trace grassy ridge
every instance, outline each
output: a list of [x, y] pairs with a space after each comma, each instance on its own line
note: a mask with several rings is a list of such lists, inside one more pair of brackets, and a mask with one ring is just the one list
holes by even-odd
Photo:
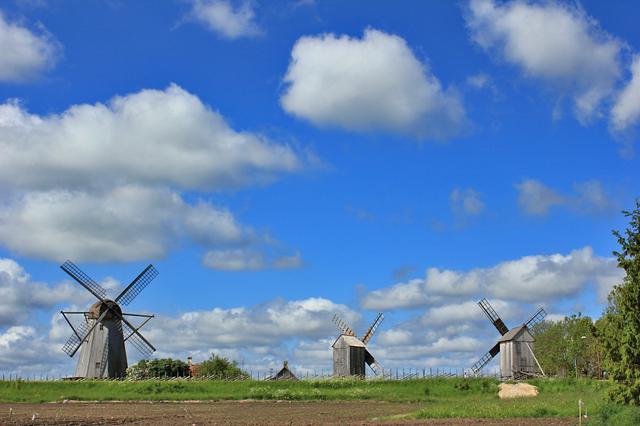
[[228, 400], [251, 399], [280, 400], [370, 400], [423, 402], [424, 408], [410, 417], [417, 418], [473, 417], [494, 418], [519, 417], [571, 417], [577, 415], [577, 401], [582, 398], [590, 415], [608, 409], [605, 405], [608, 383], [590, 380], [552, 379], [529, 381], [541, 389], [538, 397], [509, 400], [500, 400], [497, 395], [498, 381], [490, 379], [432, 378], [418, 380], [392, 381], [326, 380], [291, 382], [244, 381], [234, 382], [212, 381], [153, 381], [119, 382], [90, 381], [74, 382], [0, 382], [0, 402], [50, 402], [68, 399], [91, 401], [122, 400], [126, 401], [149, 400]]

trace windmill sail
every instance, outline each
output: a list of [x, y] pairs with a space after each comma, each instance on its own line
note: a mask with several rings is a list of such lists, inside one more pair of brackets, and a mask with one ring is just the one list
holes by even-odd
[[382, 369], [382, 368], [377, 362], [371, 353], [367, 350], [365, 350], [365, 362], [369, 365], [376, 375], [381, 375], [383, 370]]
[[81, 285], [84, 287], [97, 298], [102, 301], [106, 296], [106, 291], [97, 283], [88, 276], [74, 264], [71, 261], [67, 260], [64, 264], [60, 266], [63, 270]]
[[379, 313], [377, 317], [373, 322], [367, 331], [364, 335], [362, 339], [362, 341], [365, 345], [368, 343], [375, 332], [384, 319], [384, 317], [383, 313]]
[[116, 297], [115, 302], [124, 305], [128, 305], [158, 274], [157, 270], [150, 264]]
[[476, 374], [488, 363], [499, 353], [500, 349], [499, 343], [498, 343], [493, 347], [478, 360], [471, 368], [474, 374]]
[[526, 321], [524, 325], [528, 328], [530, 329], [539, 323], [543, 321], [547, 314], [545, 310], [543, 308], [539, 308], [537, 312], [530, 318]]
[[74, 329], [74, 333], [66, 342], [63, 346], [63, 351], [71, 357], [75, 354], [89, 335], [102, 321], [109, 312], [109, 310], [105, 310], [96, 320], [88, 321], [83, 322], [78, 328], [78, 330]]
[[508, 328], [501, 319], [493, 308], [489, 303], [487, 299], [483, 298], [483, 299], [477, 303], [492, 323], [500, 333], [501, 335], [505, 335], [509, 330]]
[[356, 335], [352, 329], [336, 314], [334, 314], [333, 319], [333, 321], [341, 332], [342, 334], [350, 336], [356, 337]]
[[130, 342], [140, 353], [148, 357], [157, 349], [148, 341], [126, 320], [122, 317], [122, 328], [123, 332], [127, 334], [128, 337], [125, 340]]

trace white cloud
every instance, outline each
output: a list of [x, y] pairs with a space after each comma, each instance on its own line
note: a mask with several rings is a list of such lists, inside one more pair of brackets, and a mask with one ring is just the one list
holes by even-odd
[[412, 332], [398, 328], [392, 328], [394, 329], [384, 330], [378, 333], [377, 342], [380, 345], [386, 345], [390, 346], [395, 345], [404, 345], [411, 344], [413, 337]]
[[624, 88], [618, 95], [615, 101], [615, 104], [611, 112], [611, 120], [613, 129], [617, 131], [622, 131], [631, 127], [640, 122], [640, 55], [635, 55], [631, 67], [631, 79]]
[[526, 179], [515, 185], [518, 192], [518, 204], [525, 214], [543, 216], [549, 213], [550, 209], [554, 207], [564, 207], [580, 213], [599, 214], [615, 210], [617, 204], [613, 199], [605, 190], [600, 182], [596, 180], [592, 180], [580, 182], [574, 184], [574, 193], [565, 195], [559, 193], [555, 190], [535, 179]]
[[467, 216], [472, 216], [479, 215], [485, 209], [485, 205], [481, 199], [479, 193], [472, 188], [461, 189], [457, 188], [451, 192], [449, 199], [452, 210], [457, 214]]
[[261, 270], [270, 268], [277, 269], [288, 269], [297, 268], [302, 265], [302, 259], [299, 253], [288, 256], [278, 256], [270, 258], [263, 252], [242, 248], [244, 249], [212, 250], [207, 252], [204, 257], [203, 264], [208, 267], [214, 269], [230, 271]]
[[0, 104], [0, 185], [33, 189], [103, 187], [129, 183], [173, 185], [185, 189], [224, 189], [248, 183], [269, 181], [278, 173], [298, 171], [302, 162], [290, 147], [271, 142], [260, 135], [232, 130], [222, 116], [204, 104], [195, 96], [172, 84], [165, 90], [143, 90], [137, 93], [114, 98], [107, 104], [86, 104], [74, 105], [61, 114], [44, 116], [30, 114], [14, 101]]
[[197, 242], [208, 247], [246, 243], [253, 238], [251, 230], [240, 226], [230, 212], [203, 202], [193, 205], [188, 204], [175, 192], [164, 189], [157, 189], [128, 185], [97, 193], [74, 191], [52, 191], [27, 193], [0, 207], [0, 242], [13, 251], [25, 256], [62, 261], [69, 258], [79, 261], [127, 261], [161, 257], [185, 241]]
[[31, 281], [29, 274], [14, 260], [0, 258], [0, 327], [19, 324], [31, 316], [35, 310], [50, 308], [54, 305], [72, 300], [82, 302], [91, 300], [92, 296], [79, 286], [72, 283], [66, 282], [53, 286]]
[[59, 46], [48, 34], [36, 34], [20, 24], [8, 22], [1, 10], [0, 13], [0, 57], [0, 81], [22, 82], [33, 78], [54, 65], [59, 51]]
[[448, 297], [472, 296], [483, 297], [496, 297], [501, 299], [528, 302], [544, 302], [576, 295], [589, 284], [594, 284], [601, 288], [607, 289], [622, 279], [622, 273], [617, 267], [614, 259], [595, 256], [589, 246], [564, 255], [560, 254], [528, 256], [515, 260], [502, 262], [491, 268], [479, 268], [466, 271], [444, 270], [429, 268], [424, 279], [415, 279], [408, 282], [369, 292], [361, 298], [361, 306], [367, 309], [389, 309], [410, 308], [441, 303]]
[[[445, 304], [430, 308], [422, 315], [421, 322], [427, 326], [438, 326], [456, 324], [460, 324], [468, 322], [473, 322], [486, 321], [486, 317], [478, 306], [476, 301], [466, 301], [468, 302]], [[490, 303], [502, 318], [512, 317], [513, 313], [512, 304], [506, 302], [501, 300], [491, 300]]]
[[236, 8], [229, 1], [223, 0], [193, 0], [191, 13], [193, 17], [203, 24], [209, 29], [227, 39], [236, 39], [244, 37], [252, 37], [261, 33], [255, 21], [255, 12], [252, 5], [249, 1], [245, 1]]
[[[146, 90], [114, 98], [107, 103], [73, 105], [61, 114], [43, 116], [30, 114], [15, 100], [0, 105], [0, 186], [7, 189], [0, 200], [0, 244], [19, 254], [58, 261], [71, 257], [78, 261], [125, 261], [161, 257], [184, 243], [196, 243], [208, 250], [222, 249], [268, 239], [238, 224], [232, 213], [204, 201], [185, 201], [179, 190], [209, 191], [234, 188], [240, 185], [269, 182], [280, 174], [300, 170], [304, 162], [289, 146], [275, 143], [258, 134], [234, 131], [221, 115], [175, 84], [164, 90]], [[295, 259], [281, 258], [276, 265], [293, 264]]]
[[426, 64], [420, 63], [403, 38], [368, 28], [361, 39], [344, 35], [326, 34], [299, 38], [292, 50], [292, 58], [284, 80], [287, 86], [280, 102], [287, 112], [310, 121], [319, 126], [334, 126], [357, 131], [372, 131], [379, 130], [410, 135], [418, 138], [447, 139], [460, 134], [466, 126], [466, 115], [461, 99], [454, 91], [444, 90], [436, 77], [431, 74]]
[[537, 4], [521, 1], [497, 4], [492, 0], [471, 0], [466, 18], [473, 40], [486, 50], [496, 50], [504, 60], [519, 67], [525, 76], [543, 81], [560, 96], [567, 95], [572, 96], [577, 117], [584, 122], [598, 114], [603, 101], [611, 96], [616, 82], [620, 76], [620, 54], [624, 45], [601, 30], [595, 21], [578, 8], [554, 2]]
[[348, 323], [355, 324], [361, 316], [344, 305], [321, 298], [307, 298], [309, 299], [287, 301], [278, 299], [248, 308], [242, 307], [226, 309], [216, 308], [209, 311], [198, 311], [186, 312], [178, 316], [158, 316], [145, 335], [155, 342], [166, 351], [177, 351], [194, 350], [201, 347], [204, 341], [208, 345], [219, 347], [241, 347], [249, 345], [275, 345], [292, 338], [320, 338], [338, 333], [331, 319], [334, 313], [339, 313]]

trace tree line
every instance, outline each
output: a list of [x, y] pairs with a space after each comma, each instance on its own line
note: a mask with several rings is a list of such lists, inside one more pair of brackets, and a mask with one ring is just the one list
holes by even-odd
[[127, 369], [127, 378], [137, 380], [141, 380], [159, 378], [185, 377], [201, 377], [225, 379], [232, 378], [249, 378], [248, 373], [239, 368], [236, 362], [220, 356], [212, 354], [210, 358], [198, 364], [191, 366], [183, 361], [170, 358], [148, 360], [144, 359]]

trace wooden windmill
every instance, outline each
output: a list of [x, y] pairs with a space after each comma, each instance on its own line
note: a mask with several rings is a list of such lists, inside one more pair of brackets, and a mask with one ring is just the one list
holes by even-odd
[[500, 353], [500, 373], [502, 378], [509, 379], [519, 379], [540, 373], [544, 373], [534, 354], [533, 347], [535, 340], [530, 331], [532, 327], [544, 320], [546, 313], [543, 308], [539, 308], [534, 315], [521, 325], [510, 330], [485, 298], [477, 303], [501, 335], [501, 337], [495, 345], [472, 366], [473, 373], [478, 374], [487, 363]]
[[369, 351], [366, 346], [385, 317], [380, 313], [360, 340], [353, 331], [337, 314], [333, 316], [333, 321], [342, 334], [335, 341], [332, 346], [333, 350], [333, 372], [334, 376], [352, 376], [365, 377], [366, 373], [365, 364], [370, 366], [374, 374], [378, 375], [382, 374], [382, 369]]
[[[152, 264], [146, 267], [114, 300], [106, 299], [106, 291], [102, 287], [83, 272], [74, 264], [68, 260], [60, 267], [98, 300], [85, 312], [60, 311], [73, 331], [73, 333], [63, 346], [62, 350], [72, 358], [79, 349], [80, 353], [74, 377], [93, 378], [121, 378], [125, 376], [127, 367], [127, 362], [125, 342], [129, 342], [145, 356], [149, 356], [155, 349], [147, 339], [140, 334], [139, 329], [151, 319], [154, 315], [124, 313], [119, 305], [127, 305], [159, 274]], [[83, 315], [84, 319], [79, 327], [74, 327], [67, 315]], [[144, 318], [143, 323], [136, 327], [125, 317], [137, 317]]]

